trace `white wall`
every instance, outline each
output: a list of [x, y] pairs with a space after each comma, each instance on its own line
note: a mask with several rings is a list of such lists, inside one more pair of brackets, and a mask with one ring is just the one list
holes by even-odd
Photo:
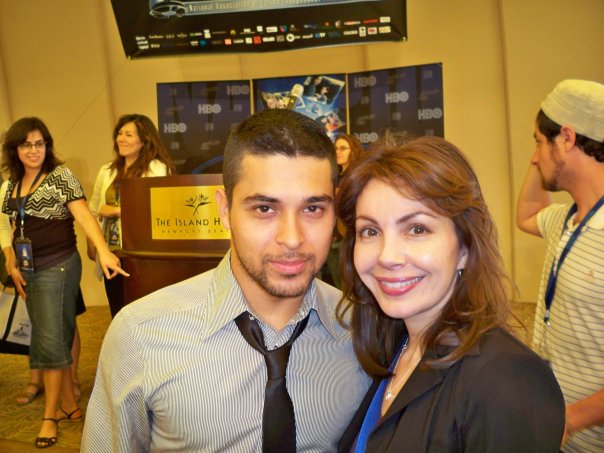
[[[512, 222], [514, 201], [531, 145], [531, 123], [539, 101], [558, 79], [571, 75], [602, 79], [603, 32], [595, 26], [596, 19], [604, 16], [604, 3], [599, 0], [576, 0], [571, 11], [562, 0], [547, 2], [547, 11], [540, 11], [536, 1], [505, 0], [408, 0], [408, 42], [358, 45], [262, 54], [208, 55], [131, 60], [125, 58], [109, 0], [1, 0], [0, 5], [0, 130], [5, 130], [11, 122], [25, 115], [38, 115], [47, 122], [56, 140], [59, 152], [90, 194], [96, 173], [101, 164], [111, 159], [111, 134], [113, 125], [119, 115], [136, 111], [157, 119], [156, 82], [247, 79], [258, 77], [285, 76], [319, 72], [352, 72], [439, 62], [443, 63], [446, 137], [466, 152], [475, 167], [500, 233], [500, 243], [506, 264], [521, 285], [521, 299], [535, 300], [542, 252], [539, 244], [517, 234]], [[106, 303], [102, 285], [94, 280], [91, 262], [84, 269], [83, 288], [88, 305]], [[541, 50], [544, 42], [550, 40], [556, 44]]]

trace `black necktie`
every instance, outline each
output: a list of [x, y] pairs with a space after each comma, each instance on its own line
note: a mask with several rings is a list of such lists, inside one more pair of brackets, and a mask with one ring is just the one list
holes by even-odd
[[236, 324], [242, 335], [247, 342], [264, 356], [267, 368], [267, 381], [266, 385], [262, 427], [263, 433], [263, 453], [296, 453], [296, 430], [293, 404], [286, 388], [286, 371], [291, 347], [293, 343], [305, 328], [308, 322], [308, 316], [298, 323], [289, 340], [282, 346], [274, 350], [269, 351], [265, 348], [263, 334], [261, 329], [257, 322], [248, 312], [244, 312], [235, 319]]

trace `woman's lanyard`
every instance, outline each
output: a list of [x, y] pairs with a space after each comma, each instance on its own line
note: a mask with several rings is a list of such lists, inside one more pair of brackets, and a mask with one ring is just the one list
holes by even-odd
[[28, 192], [25, 197], [21, 198], [20, 193], [21, 193], [22, 177], [17, 184], [16, 193], [16, 202], [19, 213], [20, 219], [20, 239], [24, 239], [24, 228], [25, 210], [25, 206], [32, 191], [42, 174], [42, 170], [41, 168], [31, 185]]
[[120, 188], [121, 182], [119, 181], [114, 184], [115, 201], [114, 202], [115, 207], [119, 207], [120, 205]]
[[[553, 301], [556, 289], [557, 277], [563, 262], [587, 223], [591, 218], [600, 208], [604, 203], [604, 195], [590, 210], [571, 235], [562, 252], [557, 262], [554, 259], [550, 272], [547, 284], [545, 296], [545, 315], [543, 319], [545, 324], [549, 326], [550, 324], [550, 311]], [[561, 237], [565, 232], [567, 223], [577, 210], [577, 206], [575, 202], [569, 211], [564, 222]]]

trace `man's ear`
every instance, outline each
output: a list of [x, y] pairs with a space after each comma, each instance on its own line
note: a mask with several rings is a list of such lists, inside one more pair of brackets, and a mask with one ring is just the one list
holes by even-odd
[[228, 200], [224, 188], [216, 189], [215, 196], [218, 207], [222, 225], [227, 229], [230, 229], [229, 208]]
[[574, 147], [576, 143], [576, 132], [572, 127], [567, 125], [563, 125], [560, 130], [560, 134], [559, 134], [563, 141], [566, 149], [570, 149]]

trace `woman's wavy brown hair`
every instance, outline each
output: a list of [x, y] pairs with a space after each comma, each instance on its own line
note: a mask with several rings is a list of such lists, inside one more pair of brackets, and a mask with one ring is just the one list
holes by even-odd
[[45, 157], [42, 166], [42, 171], [47, 174], [51, 172], [58, 166], [63, 164], [63, 161], [59, 159], [55, 153], [54, 141], [53, 138], [44, 122], [39, 117], [23, 117], [13, 123], [3, 136], [2, 143], [2, 156], [0, 165], [3, 171], [7, 173], [10, 180], [17, 181], [24, 177], [25, 169], [18, 155], [18, 146], [26, 142], [28, 133], [38, 130], [40, 132], [45, 143]]
[[[165, 164], [168, 170], [168, 175], [175, 174], [175, 168], [172, 159], [160, 137], [156, 127], [153, 123], [147, 116], [140, 114], [127, 114], [120, 117], [113, 131], [114, 150], [115, 156], [110, 168], [118, 171], [113, 184], [119, 184], [122, 179], [134, 177], [141, 177], [148, 172], [151, 161], [158, 160]], [[116, 141], [119, 133], [123, 126], [128, 123], [133, 123], [136, 127], [139, 138], [143, 145], [140, 153], [136, 161], [126, 170], [125, 165], [125, 158], [119, 155], [119, 148]]]
[[478, 341], [481, 335], [493, 327], [508, 329], [510, 280], [505, 271], [498, 248], [496, 227], [484, 200], [476, 175], [461, 151], [446, 140], [436, 137], [423, 137], [402, 142], [400, 137], [387, 135], [380, 144], [375, 146], [349, 169], [341, 184], [337, 200], [337, 213], [346, 230], [340, 261], [344, 287], [344, 295], [338, 306], [338, 318], [342, 324], [351, 327], [355, 351], [363, 368], [374, 377], [388, 376], [387, 369], [405, 332], [404, 320], [390, 318], [382, 312], [375, 298], [359, 277], [354, 266], [356, 203], [370, 180], [378, 180], [398, 189], [402, 195], [419, 201], [435, 212], [452, 219], [461, 246], [466, 246], [468, 254], [463, 276], [457, 279], [452, 296], [439, 317], [423, 336], [423, 348], [435, 351], [438, 345], [454, 347], [449, 353], [434, 360], [426, 360], [423, 365], [433, 368], [446, 368], [464, 356]]

